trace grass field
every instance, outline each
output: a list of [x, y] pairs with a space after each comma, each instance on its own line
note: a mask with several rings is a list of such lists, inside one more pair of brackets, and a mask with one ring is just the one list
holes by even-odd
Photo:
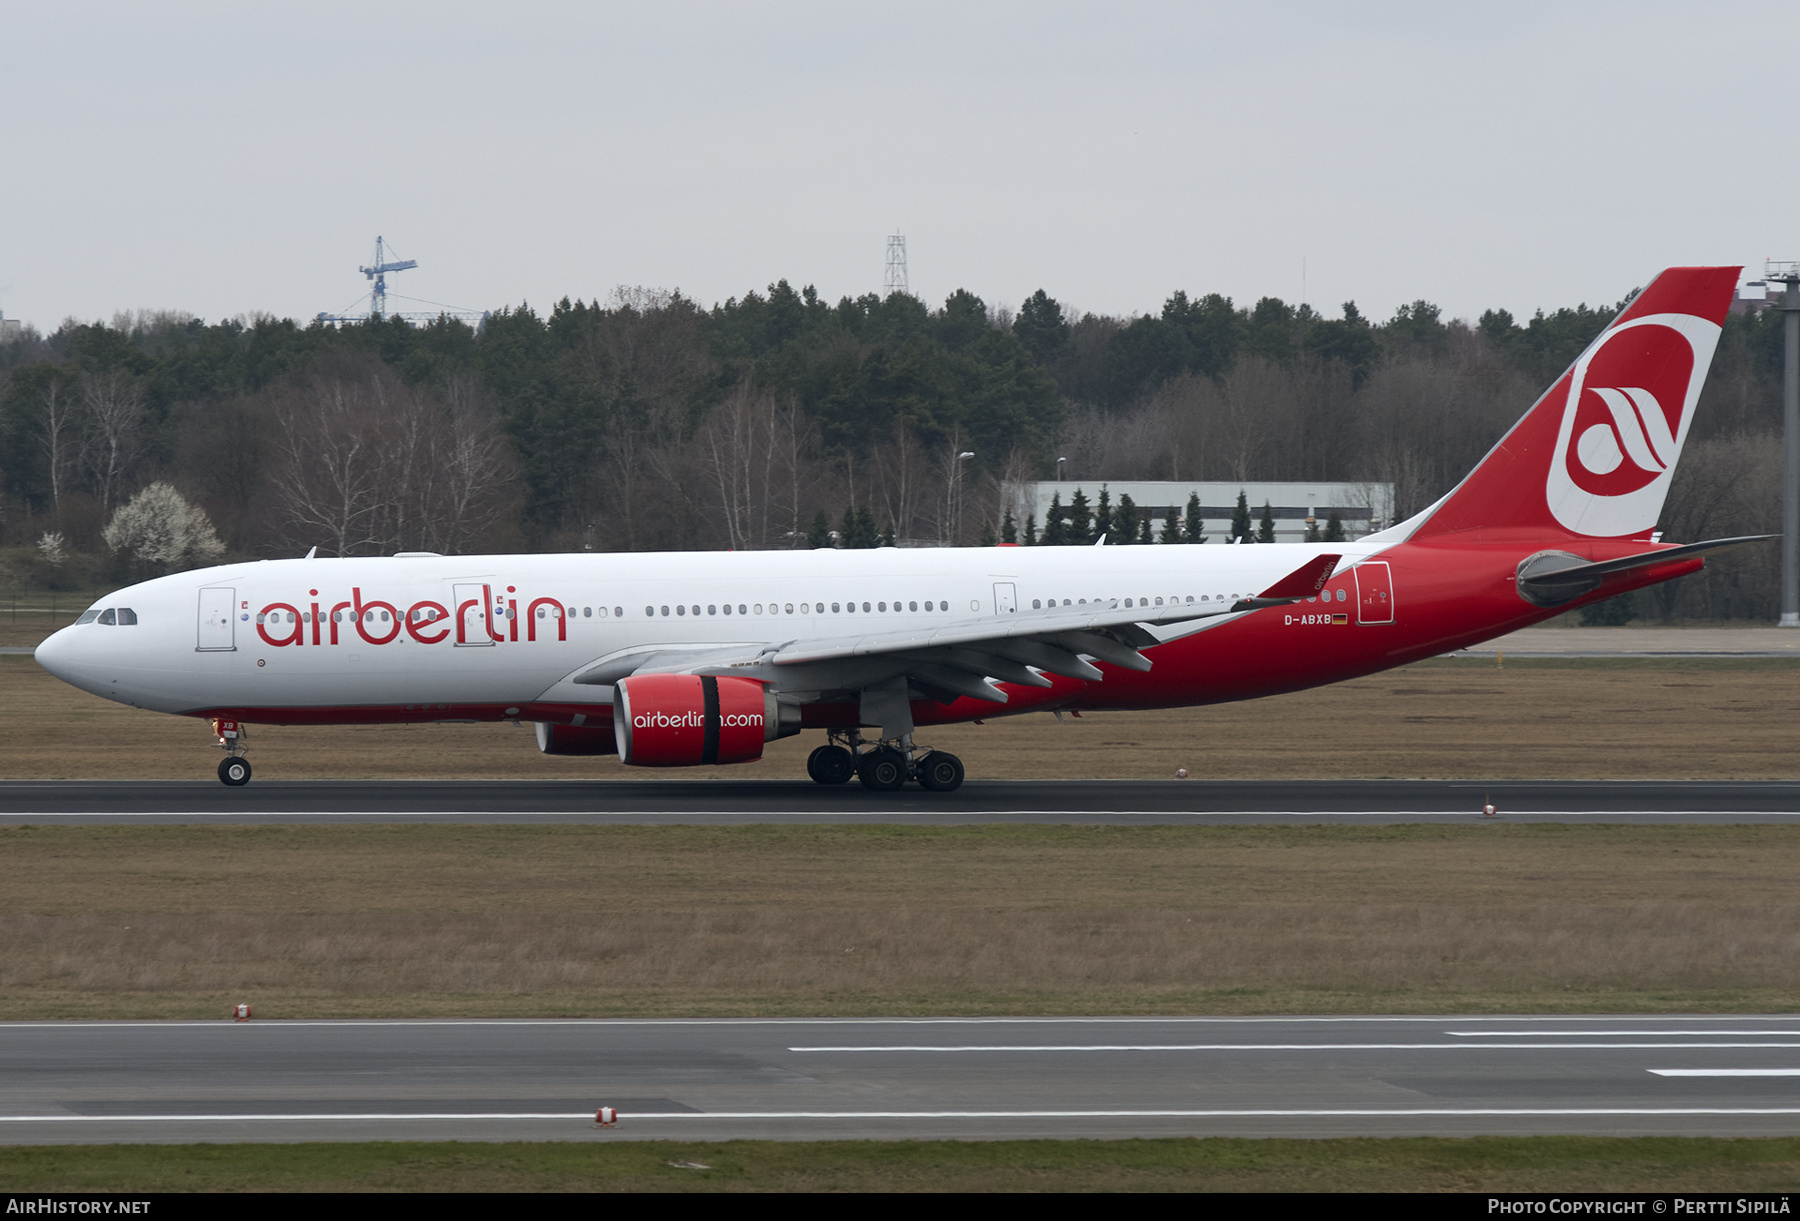
[[42, 1147], [0, 1148], [0, 1190], [19, 1192], [317, 1191], [740, 1191], [1211, 1191], [1780, 1192], [1800, 1186], [1800, 1139], [1583, 1138], [1571, 1137], [1437, 1139], [1245, 1140], [1223, 1138], [1108, 1141], [727, 1142], [615, 1142], [599, 1132], [588, 1142], [491, 1144], [441, 1143]]
[[0, 917], [0, 1018], [218, 1017], [249, 1001], [261, 1018], [360, 1016], [1039, 1014], [1350, 1012], [1792, 1011], [1800, 999], [1800, 837], [1789, 827], [1474, 825], [1463, 827], [663, 827], [394, 825], [69, 827], [0, 829], [8, 896]]
[[[1800, 777], [1800, 659], [1644, 659], [1432, 660], [1361, 680], [1251, 702], [1167, 711], [1090, 713], [1061, 723], [1043, 713], [921, 731], [920, 741], [959, 753], [972, 778], [1169, 778], [1182, 766], [1195, 778], [1347, 778], [1351, 777], [1772, 779]], [[771, 744], [762, 762], [661, 773], [625, 768], [614, 759], [541, 756], [530, 729], [498, 724], [252, 728], [250, 756], [260, 778], [558, 777], [627, 778], [802, 778], [806, 753], [823, 738], [817, 731]], [[21, 655], [0, 657], [0, 778], [210, 778], [220, 757], [203, 722], [124, 707], [68, 687]]]

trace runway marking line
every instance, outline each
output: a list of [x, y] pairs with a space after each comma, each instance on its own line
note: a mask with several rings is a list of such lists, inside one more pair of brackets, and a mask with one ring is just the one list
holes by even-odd
[[[1800, 1107], [1743, 1108], [1725, 1107], [1598, 1107], [1586, 1108], [1265, 1109], [1018, 1110], [675, 1112], [620, 1113], [619, 1121], [691, 1120], [777, 1121], [784, 1120], [1114, 1119], [1199, 1118], [1283, 1118], [1534, 1117], [1775, 1116], [1800, 1115]], [[570, 1113], [400, 1113], [396, 1112], [342, 1113], [159, 1115], [0, 1115], [0, 1123], [216, 1123], [321, 1121], [338, 1122], [369, 1121], [583, 1121], [593, 1124], [593, 1111]]]
[[1646, 1071], [1659, 1076], [1672, 1077], [1800, 1077], [1800, 1068], [1764, 1068], [1762, 1069], [1650, 1069]]
[[975, 1052], [1068, 1053], [1218, 1051], [1350, 1051], [1403, 1050], [1475, 1050], [1486, 1049], [1520, 1051], [1563, 1050], [1800, 1048], [1800, 1042], [1742, 1043], [1738, 1042], [1580, 1043], [1343, 1043], [1291, 1044], [1274, 1043], [1262, 1044], [963, 1045], [957, 1046], [901, 1045], [885, 1046], [792, 1046], [785, 1049], [791, 1053], [906, 1053], [945, 1054]]
[[[0, 820], [99, 819], [175, 819], [179, 820], [311, 818], [323, 819], [560, 818], [625, 819], [746, 818], [767, 812], [739, 810], [385, 810], [363, 811], [304, 810], [274, 811], [2, 811]], [[791, 811], [781, 816], [784, 822], [799, 819], [864, 819], [876, 822], [916, 816], [947, 818], [1048, 817], [1145, 818], [1187, 817], [1196, 818], [1286, 817], [1299, 819], [1424, 818], [1462, 818], [1478, 824], [1485, 821], [1467, 809], [1433, 810], [1296, 811], [1288, 810], [1117, 810], [1035, 809], [966, 810], [921, 808], [908, 809]], [[1717, 809], [1672, 810], [1650, 809], [1565, 810], [1508, 808], [1498, 819], [1653, 816], [1660, 818], [1706, 817], [1719, 818], [1800, 818], [1800, 811]]]
[[[652, 1019], [609, 1018], [469, 1019], [262, 1019], [244, 1024], [227, 1018], [203, 1020], [37, 1021], [0, 1022], [0, 1031], [36, 1029], [98, 1031], [132, 1029], [303, 1030], [311, 1028], [356, 1027], [360, 1028], [558, 1026], [583, 1027], [690, 1026], [849, 1026], [1128, 1025], [1368, 1024], [1373, 1023], [1442, 1024], [1450, 1020], [1441, 1015], [1227, 1016], [1069, 1016], [794, 1018], [674, 1018]], [[1487, 1020], [1521, 1023], [1553, 1022], [1560, 1023], [1642, 1021], [1648, 1023], [1671, 1019], [1662, 1017], [1623, 1018], [1618, 1015], [1505, 1015]], [[1632, 1037], [1651, 1037], [1666, 1034], [1728, 1036], [1742, 1032], [1714, 1030], [1666, 1032], [1646, 1029], [1604, 1033]], [[1524, 1035], [1594, 1037], [1602, 1033], [1574, 1030], [1533, 1032], [1492, 1031], [1494, 1037]], [[1685, 1015], [1672, 1019], [1692, 1023], [1709, 1018]], [[1771, 1033], [1800, 1036], [1800, 1027]], [[1715, 1019], [1723, 1021], [1743, 1021], [1743, 1014]]]
[[1463, 1038], [1512, 1037], [1516, 1038], [1575, 1036], [1590, 1038], [1607, 1037], [1637, 1037], [1654, 1033], [1660, 1036], [1787, 1036], [1800, 1035], [1800, 1028], [1779, 1030], [1667, 1030], [1650, 1032], [1642, 1030], [1546, 1031], [1445, 1031], [1448, 1036]]

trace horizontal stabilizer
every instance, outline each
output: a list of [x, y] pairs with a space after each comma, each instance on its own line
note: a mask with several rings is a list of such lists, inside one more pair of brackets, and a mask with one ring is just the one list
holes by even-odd
[[1611, 574], [1670, 563], [1772, 539], [1779, 535], [1734, 537], [1672, 547], [1611, 560], [1591, 562], [1564, 552], [1541, 553], [1522, 562], [1516, 572], [1520, 596], [1535, 605], [1549, 608], [1570, 601], [1600, 586], [1604, 577]]

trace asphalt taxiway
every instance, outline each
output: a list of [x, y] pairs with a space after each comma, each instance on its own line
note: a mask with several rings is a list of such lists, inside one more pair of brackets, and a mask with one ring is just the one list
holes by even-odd
[[[0, 1143], [362, 1140], [999, 1138], [1182, 1135], [1307, 1136], [1518, 1133], [1764, 1135], [1800, 1132], [1800, 1017], [1710, 1016], [1694, 1017], [1402, 1017], [481, 1021], [0, 1023]], [[597, 1128], [594, 1113], [605, 1104], [619, 1112], [617, 1127]]]
[[[309, 823], [382, 822], [625, 824], [851, 824], [894, 821], [923, 825], [998, 823], [1161, 824], [1354, 824], [1499, 822], [1732, 823], [1800, 821], [1800, 781], [1217, 781], [971, 781], [950, 795], [910, 788], [894, 793], [872, 793], [855, 784], [826, 788], [804, 781], [257, 781], [238, 789], [211, 781], [0, 781], [0, 823]], [[1485, 820], [1481, 811], [1491, 802], [1498, 816]]]

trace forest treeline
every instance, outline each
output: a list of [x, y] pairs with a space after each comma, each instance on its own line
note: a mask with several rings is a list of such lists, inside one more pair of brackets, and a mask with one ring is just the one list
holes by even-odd
[[[424, 326], [393, 319], [337, 327], [261, 317], [209, 323], [180, 313], [121, 314], [108, 323], [75, 323], [0, 346], [0, 544], [16, 578], [54, 582], [65, 565], [127, 575], [102, 538], [109, 521], [142, 488], [165, 482], [205, 510], [229, 556], [495, 550], [747, 549], [814, 545], [836, 530], [841, 546], [897, 539], [973, 545], [1004, 530], [1003, 482], [1064, 475], [1093, 489], [1123, 479], [1380, 481], [1394, 484], [1402, 517], [1428, 504], [1462, 476], [1613, 316], [1618, 306], [1560, 308], [1522, 321], [1495, 309], [1469, 324], [1418, 300], [1377, 321], [1347, 303], [1335, 318], [1270, 297], [1244, 307], [1220, 295], [1171, 294], [1159, 312], [1131, 318], [1072, 313], [1041, 290], [1012, 310], [959, 289], [936, 310], [910, 295], [827, 300], [783, 281], [707, 309], [678, 293], [622, 289], [605, 303], [563, 300], [543, 315], [526, 306], [494, 312], [476, 327], [448, 317]], [[1778, 520], [1781, 320], [1774, 312], [1729, 318], [1662, 524], [1671, 539], [1772, 530]], [[1643, 597], [1644, 613], [1712, 618], [1774, 616], [1777, 566], [1771, 549], [1722, 558], [1703, 576]], [[38, 544], [60, 535], [59, 560]]]

